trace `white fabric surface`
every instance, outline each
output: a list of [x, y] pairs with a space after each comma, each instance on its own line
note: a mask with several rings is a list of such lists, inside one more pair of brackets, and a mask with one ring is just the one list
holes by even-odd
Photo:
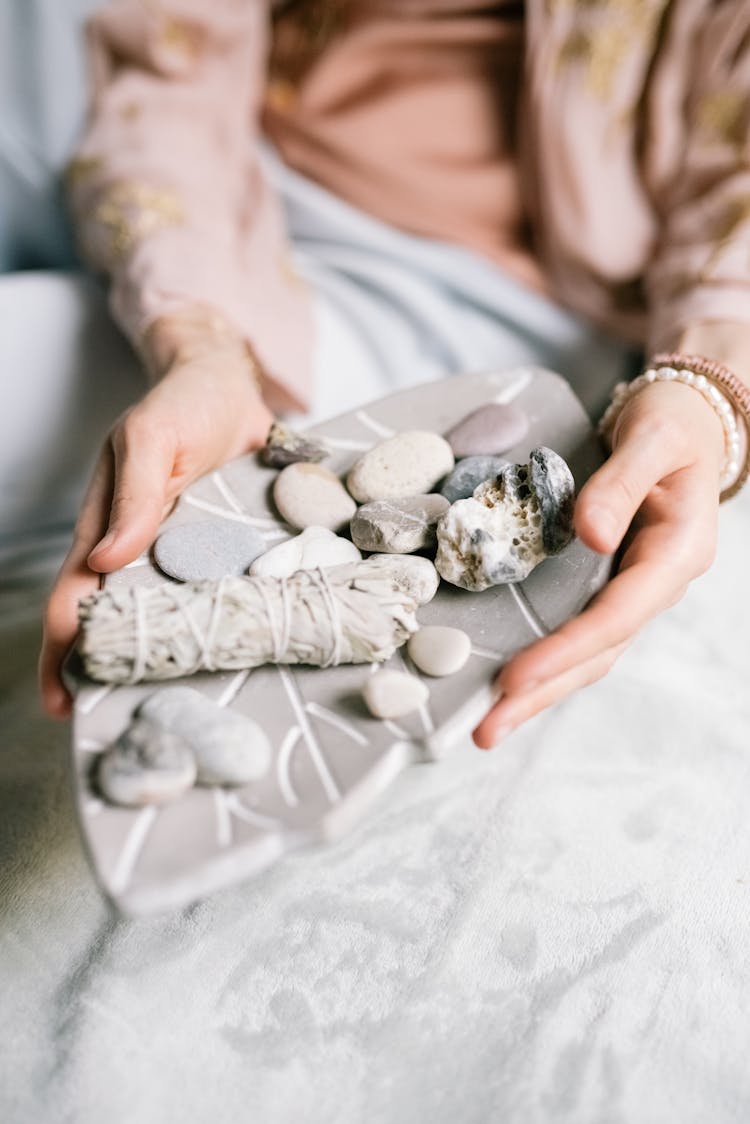
[[[77, 407], [84, 384], [105, 385], [124, 401], [138, 382], [133, 365], [104, 321], [100, 299], [86, 283], [32, 276], [0, 283], [0, 364], [4, 401], [0, 472], [6, 525], [6, 579], [0, 592], [0, 985], [3, 1037], [0, 1059], [0, 1119], [16, 1124], [152, 1124], [259, 1120], [282, 1124], [553, 1122], [625, 1124], [740, 1124], [750, 1115], [749, 1039], [750, 767], [747, 640], [750, 630], [745, 554], [750, 528], [750, 493], [723, 509], [719, 561], [680, 604], [647, 629], [606, 680], [534, 721], [489, 756], [466, 746], [444, 764], [416, 768], [399, 778], [367, 821], [338, 844], [286, 858], [267, 874], [174, 916], [138, 923], [113, 919], [92, 882], [73, 817], [67, 762], [68, 729], [43, 719], [37, 711], [33, 670], [38, 642], [39, 562], [54, 555], [86, 459], [118, 405], [105, 394], [85, 422]], [[300, 264], [322, 293], [320, 367], [340, 408], [355, 371], [370, 371], [366, 395], [408, 365], [410, 379], [452, 369], [478, 306], [469, 296], [475, 269], [448, 295], [436, 265], [430, 287], [417, 254], [414, 288], [408, 287], [394, 244], [381, 285], [361, 274], [368, 252], [334, 268], [335, 237], [303, 236], [303, 207], [294, 221]], [[556, 333], [587, 335], [494, 277], [527, 346], [552, 363]], [[487, 348], [487, 363], [507, 354], [500, 307], [493, 307], [469, 343]], [[488, 315], [498, 323], [498, 352], [492, 355]], [[372, 339], [381, 358], [364, 356]]]

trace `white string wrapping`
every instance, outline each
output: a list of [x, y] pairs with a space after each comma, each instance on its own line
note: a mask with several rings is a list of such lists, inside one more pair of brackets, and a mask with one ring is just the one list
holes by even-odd
[[362, 562], [327, 571], [300, 571], [285, 579], [262, 577], [226, 577], [218, 581], [103, 590], [79, 603], [81, 634], [79, 646], [87, 674], [94, 680], [110, 683], [132, 683], [181, 677], [203, 670], [240, 670], [268, 663], [306, 664], [325, 667], [346, 663], [383, 662], [418, 629], [415, 598], [381, 570]]

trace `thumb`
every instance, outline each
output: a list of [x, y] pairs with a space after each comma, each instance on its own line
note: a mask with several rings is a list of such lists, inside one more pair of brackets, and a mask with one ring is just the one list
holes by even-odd
[[661, 426], [636, 426], [631, 430], [625, 430], [608, 460], [585, 484], [578, 497], [575, 510], [575, 526], [577, 534], [587, 546], [601, 553], [612, 553], [620, 545], [635, 515], [655, 485], [678, 467], [675, 453]]
[[170, 441], [131, 413], [112, 434], [114, 457], [114, 487], [108, 527], [103, 537], [88, 556], [88, 563], [95, 571], [108, 572], [118, 568], [137, 558], [153, 541], [162, 520], [167, 498], [167, 488], [174, 464], [175, 452]]

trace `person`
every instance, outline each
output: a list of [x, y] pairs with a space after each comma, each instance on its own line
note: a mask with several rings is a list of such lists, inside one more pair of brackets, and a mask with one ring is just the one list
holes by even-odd
[[[112, 312], [142, 356], [153, 384], [108, 435], [78, 518], [74, 540], [48, 603], [40, 671], [44, 703], [52, 716], [70, 713], [59, 667], [76, 631], [76, 601], [150, 545], [165, 514], [187, 484], [231, 458], [262, 445], [275, 413], [305, 408], [327, 369], [333, 404], [342, 385], [316, 357], [326, 333], [351, 331], [367, 295], [376, 290], [390, 317], [399, 301], [430, 305], [406, 349], [392, 318], [376, 343], [387, 350], [391, 327], [398, 341], [380, 362], [428, 376], [449, 372], [477, 338], [490, 339], [484, 358], [507, 356], [503, 300], [520, 336], [542, 308], [548, 322], [591, 326], [567, 367], [587, 371], [584, 392], [602, 397], [633, 353], [676, 352], [651, 380], [640, 380], [621, 399], [609, 436], [612, 453], [577, 496], [574, 527], [583, 541], [598, 552], [621, 551], [618, 574], [578, 617], [516, 655], [499, 673], [498, 701], [473, 734], [477, 745], [488, 748], [537, 712], [603, 675], [645, 622], [675, 601], [714, 558], [720, 490], [733, 491], [746, 476], [750, 324], [750, 9], [744, 0], [604, 0], [590, 5], [544, 0], [299, 0], [273, 5], [257, 0], [116, 0], [96, 13], [88, 26], [93, 78], [92, 113], [68, 181], [81, 244], [92, 265], [112, 278]], [[451, 307], [456, 307], [457, 352], [434, 359]], [[319, 292], [331, 297], [321, 331]], [[703, 369], [716, 393], [695, 389]]]

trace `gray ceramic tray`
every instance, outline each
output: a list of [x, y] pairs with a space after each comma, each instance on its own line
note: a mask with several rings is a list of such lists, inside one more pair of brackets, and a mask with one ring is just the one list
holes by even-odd
[[[492, 682], [503, 660], [579, 611], [607, 579], [610, 562], [575, 541], [558, 556], [544, 561], [524, 583], [471, 594], [442, 583], [434, 601], [418, 610], [419, 622], [458, 625], [471, 636], [473, 653], [463, 671], [448, 679], [430, 680], [431, 700], [420, 712], [397, 723], [375, 720], [365, 710], [360, 694], [369, 666], [322, 669], [266, 666], [250, 672], [202, 674], [185, 681], [223, 704], [255, 717], [265, 726], [275, 750], [274, 766], [263, 781], [238, 790], [197, 788], [175, 804], [136, 810], [111, 807], [100, 800], [90, 781], [95, 755], [121, 732], [138, 702], [161, 686], [112, 687], [77, 681], [73, 739], [73, 767], [78, 815], [94, 872], [105, 893], [122, 912], [136, 916], [179, 907], [265, 868], [290, 849], [337, 836], [358, 820], [394, 777], [410, 764], [438, 759], [454, 745], [466, 744], [467, 735], [490, 704]], [[530, 430], [522, 445], [508, 452], [508, 458], [526, 462], [530, 448], [545, 443], [569, 460], [578, 488], [601, 462], [601, 450], [583, 409], [564, 379], [545, 370], [516, 369], [454, 378], [404, 391], [312, 428], [335, 449], [327, 464], [342, 475], [368, 447], [397, 431], [417, 428], [443, 432], [483, 402], [515, 400], [530, 415]], [[199, 480], [184, 495], [164, 526], [215, 517], [253, 524], [272, 546], [293, 533], [278, 519], [268, 495], [276, 472], [262, 467], [255, 456], [246, 456]], [[113, 585], [150, 585], [167, 581], [145, 556], [106, 580]], [[396, 653], [390, 664], [417, 674], [403, 653]]]

